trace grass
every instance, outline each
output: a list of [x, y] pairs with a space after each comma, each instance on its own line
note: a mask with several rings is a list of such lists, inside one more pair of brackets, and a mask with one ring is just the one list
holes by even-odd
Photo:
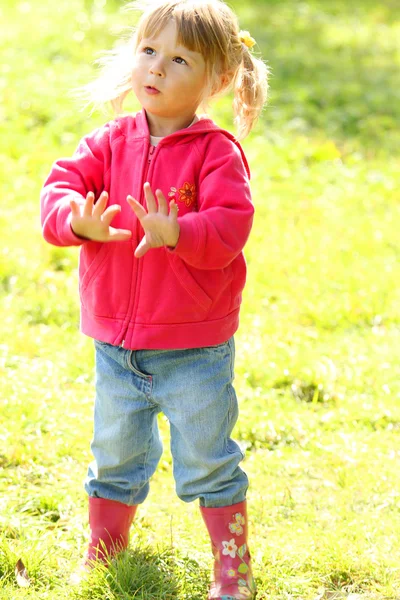
[[[249, 499], [251, 545], [260, 598], [315, 600], [392, 600], [400, 598], [400, 495], [398, 481], [400, 450], [399, 238], [399, 51], [400, 8], [395, 1], [258, 1], [250, 3], [234, 2], [244, 29], [249, 29], [272, 68], [270, 103], [255, 131], [244, 145], [253, 172], [252, 186], [258, 216], [246, 253], [250, 271], [237, 341], [237, 388], [242, 414], [234, 434], [247, 451], [244, 466], [251, 480]], [[93, 345], [78, 332], [77, 250], [53, 248], [42, 241], [38, 213], [38, 192], [54, 158], [71, 154], [81, 136], [103, 122], [104, 116], [79, 112], [68, 93], [92, 76], [90, 64], [97, 52], [113, 43], [108, 29], [121, 23], [117, 1], [72, 0], [55, 6], [48, 0], [33, 0], [1, 6], [2, 32], [0, 78], [0, 180], [3, 210], [0, 216], [0, 297], [2, 316], [0, 347], [0, 600], [41, 599], [101, 600], [163, 599], [205, 599], [210, 561], [209, 545], [196, 504], [184, 505], [175, 497], [168, 449], [153, 480], [149, 500], [138, 510], [129, 550], [108, 571], [100, 568], [78, 587], [68, 583], [88, 543], [86, 498], [81, 485], [88, 461], [92, 423]], [[212, 107], [218, 123], [232, 130], [228, 97]], [[20, 587], [14, 572], [20, 558], [28, 571], [30, 587]], [[168, 448], [168, 427], [162, 417], [159, 422]]]

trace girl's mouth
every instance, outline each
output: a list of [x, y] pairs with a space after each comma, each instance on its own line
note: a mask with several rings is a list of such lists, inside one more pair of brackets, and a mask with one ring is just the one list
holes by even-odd
[[151, 86], [145, 86], [145, 89], [147, 93], [152, 95], [160, 93], [159, 90]]

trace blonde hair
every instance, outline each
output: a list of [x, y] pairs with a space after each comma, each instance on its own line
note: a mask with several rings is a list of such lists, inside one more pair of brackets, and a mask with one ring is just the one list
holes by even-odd
[[85, 88], [87, 100], [96, 107], [110, 102], [115, 113], [122, 112], [125, 98], [131, 90], [131, 74], [135, 52], [142, 39], [156, 37], [171, 19], [175, 21], [177, 29], [177, 43], [193, 51], [201, 53], [205, 61], [207, 78], [207, 85], [203, 95], [206, 101], [231, 89], [234, 95], [233, 106], [238, 140], [246, 137], [259, 117], [267, 97], [268, 83], [268, 69], [265, 63], [254, 55], [241, 39], [236, 14], [221, 0], [147, 0], [131, 2], [127, 5], [125, 10], [140, 10], [141, 16], [136, 28], [130, 28], [127, 39], [98, 62], [103, 66], [99, 77]]

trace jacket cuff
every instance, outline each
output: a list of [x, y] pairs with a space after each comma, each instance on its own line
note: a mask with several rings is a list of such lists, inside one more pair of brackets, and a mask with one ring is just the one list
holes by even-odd
[[62, 239], [64, 245], [69, 246], [79, 246], [88, 240], [80, 237], [76, 235], [73, 231], [71, 226], [72, 214], [69, 214], [67, 218], [64, 222], [64, 225], [60, 234], [60, 239]]
[[198, 252], [200, 238], [199, 237], [198, 225], [194, 219], [177, 218], [180, 228], [179, 238], [176, 247], [169, 250], [184, 259]]

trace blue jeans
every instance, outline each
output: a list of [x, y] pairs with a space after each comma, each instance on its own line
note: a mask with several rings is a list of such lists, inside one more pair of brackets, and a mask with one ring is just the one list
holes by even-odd
[[95, 459], [89, 466], [85, 487], [89, 495], [118, 501], [131, 505], [143, 503], [149, 492], [149, 481], [155, 470], [162, 454], [162, 445], [158, 429], [157, 414], [162, 411], [169, 421], [173, 472], [178, 496], [187, 503], [199, 498], [201, 506], [210, 507], [228, 506], [244, 500], [248, 484], [247, 476], [238, 465], [244, 457], [239, 447], [230, 437], [238, 416], [237, 398], [232, 383], [234, 375], [234, 340], [217, 346], [178, 350], [129, 350], [96, 341], [96, 392], [94, 422], [94, 436], [91, 447]]

